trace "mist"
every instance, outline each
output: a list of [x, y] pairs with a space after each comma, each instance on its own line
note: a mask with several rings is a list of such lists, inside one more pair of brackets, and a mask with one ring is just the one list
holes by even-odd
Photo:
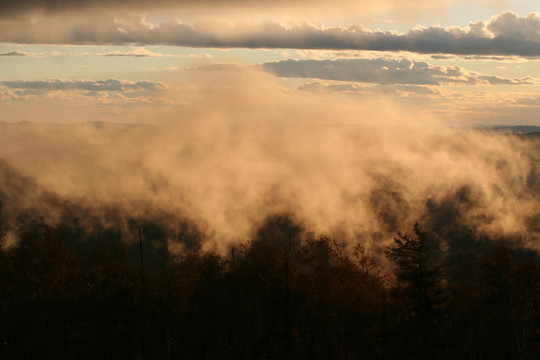
[[[310, 232], [329, 234], [347, 249], [359, 243], [369, 250], [382, 250], [398, 231], [409, 229], [416, 222], [432, 230], [442, 222], [459, 224], [475, 234], [495, 240], [511, 239], [516, 246], [540, 251], [540, 201], [539, 138], [497, 133], [460, 125], [443, 123], [434, 116], [401, 107], [389, 97], [371, 96], [363, 98], [309, 93], [283, 87], [270, 75], [247, 69], [230, 71], [196, 72], [187, 89], [192, 89], [189, 104], [158, 109], [147, 119], [127, 124], [96, 121], [81, 123], [69, 118], [39, 119], [34, 122], [0, 124], [0, 201], [3, 230], [13, 244], [26, 224], [37, 222], [52, 226], [76, 224], [91, 232], [97, 227], [119, 229], [127, 241], [136, 240], [136, 224], [154, 223], [166, 230], [170, 251], [182, 251], [175, 242], [187, 222], [200, 232], [203, 250], [225, 253], [232, 246], [248, 240], [269, 216], [285, 214]], [[136, 118], [136, 108], [126, 107], [126, 112]]]

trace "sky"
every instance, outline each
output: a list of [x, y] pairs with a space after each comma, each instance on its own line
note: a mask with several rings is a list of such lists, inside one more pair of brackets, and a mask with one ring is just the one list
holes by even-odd
[[55, 226], [69, 220], [88, 229], [118, 227], [128, 238], [137, 239], [134, 223], [156, 223], [169, 232], [171, 250], [187, 219], [205, 236], [204, 249], [226, 252], [229, 245], [244, 241], [271, 215], [288, 213], [309, 230], [341, 238], [352, 248], [360, 238], [366, 248], [383, 250], [397, 232], [412, 228], [415, 222], [434, 227], [452, 220], [483, 236], [514, 238], [522, 246], [540, 251], [540, 164], [538, 143], [529, 139], [491, 133], [484, 128], [503, 125], [540, 125], [540, 15], [534, 1], [390, 0], [335, 1], [271, 0], [176, 0], [5, 0], [0, 3], [0, 214], [11, 243], [28, 220]]
[[144, 121], [138, 114], [152, 113], [156, 106], [173, 106], [190, 102], [195, 79], [200, 72], [230, 71], [251, 67], [269, 74], [275, 83], [292, 91], [324, 93], [329, 97], [369, 98], [386, 97], [406, 108], [429, 113], [449, 123], [470, 126], [502, 124], [540, 125], [540, 65], [540, 17], [533, 0], [479, 1], [443, 0], [406, 2], [394, 0], [370, 1], [343, 0], [336, 2], [294, 0], [290, 1], [172, 1], [26, 0], [8, 1], [0, 3], [0, 99], [3, 109], [0, 121], [82, 122], [87, 121], [137, 122]]

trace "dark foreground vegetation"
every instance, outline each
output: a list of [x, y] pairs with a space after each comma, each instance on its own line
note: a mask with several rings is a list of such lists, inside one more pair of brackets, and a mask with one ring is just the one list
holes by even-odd
[[439, 247], [418, 225], [406, 234], [397, 234], [394, 243], [386, 249], [387, 264], [377, 264], [361, 245], [347, 252], [332, 238], [308, 235], [286, 217], [276, 217], [267, 222], [251, 240], [231, 250], [227, 257], [205, 252], [194, 246], [186, 246], [182, 256], [174, 257], [152, 244], [152, 235], [143, 227], [142, 241], [131, 244], [99, 237], [83, 244], [72, 241], [69, 230], [44, 228], [23, 235], [18, 246], [0, 251], [0, 359], [540, 359], [540, 266], [536, 255], [517, 251], [502, 243], [494, 243], [478, 251], [454, 251], [453, 255], [441, 256]]

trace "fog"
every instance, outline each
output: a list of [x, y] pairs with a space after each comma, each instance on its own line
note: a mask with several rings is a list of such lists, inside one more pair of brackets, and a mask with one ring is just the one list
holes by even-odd
[[230, 71], [197, 72], [188, 87], [194, 90], [189, 104], [163, 108], [140, 124], [90, 123], [78, 123], [76, 119], [37, 119], [35, 123], [0, 123], [0, 199], [3, 230], [14, 243], [27, 224], [37, 222], [52, 226], [76, 224], [91, 232], [95, 227], [120, 229], [127, 241], [136, 239], [137, 224], [154, 223], [166, 230], [171, 251], [178, 251], [175, 240], [187, 222], [202, 233], [202, 249], [224, 253], [230, 246], [247, 240], [270, 215], [286, 214], [309, 231], [328, 234], [348, 248], [360, 242], [368, 249], [380, 250], [390, 242], [397, 231], [408, 231], [416, 221], [429, 229], [443, 222], [462, 225], [478, 236], [486, 236], [493, 240], [508, 239], [525, 248], [540, 250], [540, 201], [539, 138], [504, 134], [443, 123], [432, 116], [401, 107], [389, 98], [374, 96], [363, 98], [310, 93], [282, 87], [271, 76], [247, 69]]

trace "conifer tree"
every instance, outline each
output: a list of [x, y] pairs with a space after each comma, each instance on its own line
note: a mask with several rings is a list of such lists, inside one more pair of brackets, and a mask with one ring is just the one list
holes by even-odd
[[418, 355], [423, 359], [433, 358], [432, 351], [437, 334], [441, 319], [440, 311], [443, 300], [440, 267], [430, 264], [429, 250], [426, 233], [422, 231], [419, 225], [415, 223], [412, 237], [398, 232], [398, 236], [394, 240], [394, 245], [386, 249], [386, 256], [396, 264], [395, 276], [397, 281], [391, 292], [400, 309], [400, 328], [404, 337], [412, 337], [415, 344], [416, 354], [411, 354], [415, 359]]

